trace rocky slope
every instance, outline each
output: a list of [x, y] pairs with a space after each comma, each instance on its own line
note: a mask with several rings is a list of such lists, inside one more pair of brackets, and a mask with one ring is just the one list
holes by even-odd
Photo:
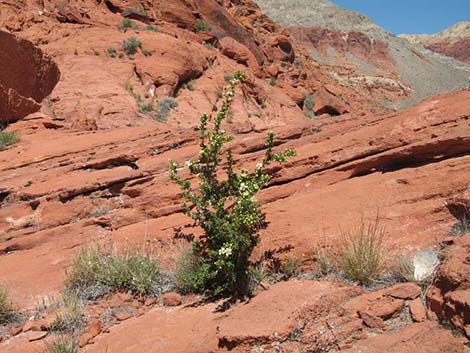
[[423, 34], [419, 35], [405, 34], [399, 36], [408, 40], [413, 43], [419, 44], [430, 50], [457, 59], [470, 65], [470, 21], [465, 21], [456, 24], [453, 26], [441, 32], [431, 35]]
[[329, 67], [330, 75], [349, 85], [354, 85], [361, 90], [368, 90], [372, 97], [389, 107], [399, 107], [408, 106], [433, 95], [465, 87], [469, 84], [470, 67], [458, 61], [425, 50], [419, 45], [415, 45], [386, 31], [372, 22], [369, 18], [356, 12], [343, 9], [326, 0], [309, 1], [305, 0], [288, 1], [276, 0], [259, 0], [257, 2], [265, 12], [277, 22], [287, 27], [298, 43], [304, 45], [312, 56]]
[[[270, 251], [302, 261], [303, 275], [296, 279], [260, 287], [257, 297], [220, 312], [220, 302], [206, 302], [197, 297], [141, 299], [123, 292], [88, 303], [85, 312], [89, 322], [79, 337], [80, 352], [308, 352], [315, 351], [386, 352], [468, 352], [468, 241], [470, 234], [449, 238], [448, 231], [468, 212], [470, 183], [470, 89], [429, 98], [416, 106], [397, 113], [371, 113], [364, 95], [334, 81], [277, 26], [250, 1], [117, 1], [2, 1], [1, 28], [31, 42], [57, 64], [61, 78], [39, 110], [9, 125], [6, 130], [16, 132], [21, 141], [0, 153], [0, 283], [9, 288], [16, 306], [33, 311], [62, 292], [65, 273], [79, 247], [104, 241], [122, 249], [153, 243], [164, 268], [171, 267], [180, 248], [187, 245], [180, 233], [199, 234], [180, 210], [180, 189], [168, 179], [168, 160], [187, 161], [198, 153], [197, 113], [213, 111], [226, 77], [239, 68], [249, 77], [236, 91], [231, 119], [224, 125], [237, 136], [231, 144], [236, 169], [253, 166], [262, 156], [266, 130], [273, 129], [278, 135], [278, 148], [294, 147], [299, 155], [283, 167], [272, 167], [273, 181], [259, 196], [270, 227], [264, 230], [254, 258]], [[420, 288], [415, 282], [366, 289], [335, 276], [311, 279], [314, 245], [337, 252], [343, 233], [376, 216], [378, 212], [386, 229], [384, 244], [387, 264], [391, 266], [397, 255], [413, 256], [419, 249], [441, 253], [443, 262], [431, 287]], [[42, 308], [39, 316], [28, 316], [25, 323], [0, 328], [0, 352], [43, 352], [56, 310]], [[134, 35], [143, 44], [132, 59], [123, 54], [120, 43]], [[178, 102], [160, 122], [154, 108], [167, 97]], [[322, 116], [312, 120], [305, 116], [304, 93], [314, 96], [312, 111]], [[133, 20], [136, 27], [123, 30], [118, 27], [126, 17]], [[209, 29], [195, 33], [196, 20], [203, 20]], [[143, 103], [152, 105], [152, 109], [143, 109]]]

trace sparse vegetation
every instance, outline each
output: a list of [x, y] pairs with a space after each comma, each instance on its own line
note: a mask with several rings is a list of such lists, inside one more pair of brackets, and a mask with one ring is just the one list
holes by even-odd
[[123, 41], [122, 44], [122, 48], [127, 55], [131, 56], [137, 53], [138, 49], [138, 48], [142, 48], [142, 42], [137, 39], [134, 37], [130, 37], [130, 38]]
[[200, 151], [197, 161], [188, 161], [186, 165], [191, 175], [199, 179], [198, 191], [193, 189], [191, 182], [178, 176], [181, 165], [175, 161], [170, 161], [170, 178], [181, 186], [186, 201], [183, 207], [184, 212], [194, 220], [204, 231], [204, 235], [197, 241], [193, 242], [192, 256], [184, 262], [186, 271], [180, 271], [178, 278], [190, 278], [182, 284], [179, 280], [179, 286], [195, 292], [206, 292], [213, 295], [227, 295], [244, 296], [249, 290], [249, 280], [250, 256], [259, 239], [258, 232], [263, 226], [265, 216], [255, 198], [256, 193], [268, 184], [270, 177], [264, 170], [272, 162], [284, 162], [288, 157], [296, 155], [294, 150], [288, 150], [278, 153], [273, 153], [274, 134], [269, 132], [266, 142], [266, 155], [251, 174], [243, 169], [239, 175], [235, 171], [231, 152], [227, 151], [227, 179], [221, 180], [218, 174], [222, 160], [222, 150], [225, 144], [234, 138], [226, 135], [220, 124], [225, 120], [234, 96], [235, 86], [239, 85], [245, 77], [243, 72], [236, 72], [225, 91], [222, 105], [213, 121], [212, 130], [207, 129], [211, 118], [205, 114], [200, 117]]
[[13, 145], [19, 141], [19, 139], [18, 135], [14, 132], [10, 132], [0, 131], [0, 151], [5, 149], [10, 146]]
[[115, 48], [111, 47], [107, 49], [107, 51], [110, 57], [115, 58], [117, 55], [117, 50]]
[[137, 29], [138, 27], [133, 21], [127, 18], [124, 18], [118, 26], [120, 31], [124, 31], [127, 29]]
[[120, 256], [111, 250], [105, 251], [101, 246], [93, 246], [81, 249], [77, 254], [70, 269], [67, 274], [65, 282], [66, 291], [84, 299], [88, 299], [95, 298], [109, 291], [120, 290], [129, 291], [136, 295], [146, 295], [150, 294], [152, 287], [158, 284], [160, 271], [156, 261], [148, 256], [142, 255], [137, 253], [133, 254], [128, 253], [124, 256]]
[[366, 225], [363, 220], [358, 231], [349, 233], [344, 237], [343, 244], [341, 244], [340, 265], [342, 272], [351, 280], [359, 282], [362, 285], [368, 285], [381, 276], [384, 270], [383, 242], [385, 233], [385, 229], [381, 225], [377, 216], [376, 220]]
[[170, 97], [163, 97], [158, 103], [156, 111], [156, 119], [161, 122], [165, 121], [167, 116], [170, 112], [171, 110], [175, 109], [178, 105], [177, 101], [174, 98]]
[[302, 261], [298, 258], [290, 256], [287, 254], [285, 254], [283, 259], [281, 259], [280, 264], [278, 271], [278, 274], [280, 274], [284, 280], [294, 277], [299, 274], [299, 269], [301, 262]]
[[46, 345], [46, 349], [45, 353], [78, 353], [79, 346], [78, 341], [74, 338], [70, 336], [66, 335], [60, 335], [51, 342]]
[[273, 77], [270, 78], [270, 82], [269, 82], [271, 86], [276, 86], [277, 80], [277, 78], [273, 76]]
[[147, 25], [145, 28], [145, 30], [156, 32], [158, 33], [162, 31], [157, 27], [152, 25]]
[[452, 227], [449, 232], [449, 235], [454, 236], [461, 236], [470, 233], [470, 217], [465, 214], [463, 214], [460, 218]]
[[51, 325], [50, 331], [55, 332], [59, 332], [73, 334], [84, 326], [85, 322], [85, 317], [83, 313], [83, 309], [84, 305], [83, 300], [74, 293], [66, 292], [63, 297], [64, 309], [62, 313], [57, 316]]
[[4, 287], [0, 285], [0, 326], [5, 325], [12, 321], [14, 319], [15, 315], [15, 311], [13, 308], [9, 294], [8, 290]]
[[315, 262], [314, 268], [314, 272], [318, 273], [320, 275], [325, 276], [337, 272], [336, 267], [331, 255], [326, 249], [316, 245], [313, 249], [313, 255]]
[[195, 24], [194, 28], [194, 32], [199, 33], [197, 32], [206, 31], [208, 29], [207, 25], [204, 20], [198, 19]]

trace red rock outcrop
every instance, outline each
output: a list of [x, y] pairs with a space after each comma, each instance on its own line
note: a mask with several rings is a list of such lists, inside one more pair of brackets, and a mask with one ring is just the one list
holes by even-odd
[[27, 40], [21, 39], [12, 34], [0, 30], [0, 61], [2, 64], [0, 71], [0, 122], [4, 121], [8, 122], [15, 121], [39, 110], [41, 106], [41, 102], [50, 94], [59, 80], [60, 74], [57, 66], [53, 60]]

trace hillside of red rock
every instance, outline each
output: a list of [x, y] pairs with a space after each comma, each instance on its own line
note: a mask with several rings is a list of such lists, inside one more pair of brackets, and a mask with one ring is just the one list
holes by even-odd
[[[261, 241], [253, 258], [258, 258], [262, 253], [284, 249], [283, 255], [298, 259], [304, 274], [288, 281], [263, 285], [250, 301], [236, 303], [222, 312], [220, 301], [204, 301], [192, 295], [162, 299], [140, 299], [123, 292], [94, 301], [87, 306], [88, 324], [79, 337], [80, 352], [309, 352], [314, 351], [381, 352], [468, 352], [470, 332], [469, 301], [469, 233], [449, 236], [449, 231], [470, 213], [470, 93], [468, 89], [432, 97], [402, 112], [373, 112], [365, 94], [335, 80], [276, 24], [250, 1], [118, 1], [1, 1], [1, 34], [26, 47], [36, 61], [26, 56], [7, 62], [14, 74], [24, 74], [23, 65], [30, 70], [16, 91], [36, 109], [23, 111], [5, 130], [18, 134], [20, 141], [0, 152], [0, 283], [9, 289], [16, 307], [33, 310], [42, 302], [61, 296], [65, 275], [78, 249], [84, 245], [107, 241], [121, 248], [152, 243], [162, 255], [162, 263], [174, 261], [173, 252], [181, 241], [175, 234], [182, 232], [199, 234], [181, 210], [180, 188], [169, 179], [168, 160], [193, 160], [199, 151], [198, 114], [217, 109], [228, 76], [241, 69], [248, 76], [236, 90], [232, 111], [223, 126], [236, 136], [230, 146], [237, 169], [254, 166], [262, 157], [266, 132], [271, 129], [277, 133], [277, 149], [296, 148], [297, 156], [284, 165], [270, 168], [274, 179], [257, 197], [267, 215], [268, 228], [261, 232]], [[379, 214], [385, 228], [384, 249], [388, 266], [400, 255], [413, 256], [422, 249], [438, 253], [441, 263], [431, 283], [399, 283], [366, 288], [337, 276], [311, 277], [314, 245], [337, 251], [343, 234]], [[0, 352], [41, 352], [52, 335], [46, 310], [43, 318], [27, 317], [26, 322], [0, 329]], [[343, 48], [386, 68], [388, 59], [381, 44], [358, 46], [360, 35]], [[134, 55], [125, 52], [122, 43], [134, 36], [141, 44]], [[336, 37], [325, 32], [321, 36], [336, 42]], [[161, 102], [171, 102], [166, 111]], [[311, 108], [305, 99], [312, 96]]]
[[[436, 55], [433, 51], [426, 50], [419, 44], [412, 43], [385, 30], [360, 13], [342, 8], [327, 0], [299, 0], [295, 1], [275, 0], [256, 0], [262, 9], [278, 23], [285, 26], [297, 44], [305, 48], [324, 68], [330, 75], [346, 85], [354, 87], [359, 91], [367, 91], [372, 100], [379, 106], [391, 108], [400, 108], [407, 107], [429, 97], [448, 91], [464, 88], [469, 85], [470, 66], [451, 58], [457, 55], [461, 58], [468, 49], [464, 42], [452, 45], [443, 40], [435, 45], [452, 46], [445, 50], [434, 50], [451, 56]], [[452, 51], [456, 55], [450, 55]]]
[[470, 22], [466, 21], [467, 22], [461, 22], [441, 32], [431, 35], [411, 35], [405, 34], [399, 36], [408, 39], [410, 42], [419, 44], [430, 50], [456, 59], [465, 63], [470, 64]]

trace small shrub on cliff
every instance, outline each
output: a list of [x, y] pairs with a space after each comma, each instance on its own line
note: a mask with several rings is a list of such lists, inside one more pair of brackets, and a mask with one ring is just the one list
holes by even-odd
[[205, 31], [208, 29], [207, 24], [202, 20], [198, 19], [195, 24], [194, 28], [194, 32], [199, 33], [197, 32]]
[[384, 270], [383, 242], [385, 230], [380, 224], [379, 218], [367, 225], [363, 221], [357, 232], [352, 232], [346, 235], [343, 243], [341, 247], [340, 262], [341, 269], [346, 276], [350, 279], [358, 282], [362, 285], [368, 285], [380, 277]]
[[127, 29], [137, 29], [138, 27], [133, 21], [127, 18], [126, 18], [122, 20], [118, 27], [120, 31], [124, 31]]
[[244, 72], [237, 72], [230, 80], [220, 109], [213, 120], [211, 130], [208, 125], [212, 118], [205, 114], [200, 117], [200, 151], [197, 160], [185, 162], [190, 174], [199, 179], [199, 186], [196, 190], [189, 180], [181, 178], [178, 174], [182, 166], [175, 161], [170, 162], [170, 178], [181, 186], [185, 202], [182, 207], [185, 213], [193, 219], [204, 231], [203, 237], [193, 243], [192, 256], [185, 276], [190, 279], [188, 290], [209, 293], [213, 295], [229, 295], [244, 296], [249, 288], [249, 276], [250, 256], [259, 239], [258, 230], [264, 226], [265, 214], [261, 212], [255, 196], [272, 178], [264, 170], [272, 162], [285, 162], [287, 158], [295, 155], [295, 150], [273, 153], [274, 133], [269, 133], [266, 142], [266, 152], [264, 158], [250, 174], [246, 169], [238, 173], [234, 169], [234, 163], [230, 149], [226, 154], [226, 178], [220, 178], [220, 172], [224, 145], [234, 138], [221, 129], [221, 124], [226, 118], [234, 96], [235, 86], [239, 85], [244, 78]]
[[10, 132], [0, 131], [0, 150], [6, 149], [8, 147], [18, 142], [19, 140], [19, 138], [15, 132]]
[[121, 256], [111, 251], [104, 251], [99, 245], [81, 249], [77, 254], [71, 268], [67, 274], [65, 283], [66, 291], [73, 293], [82, 298], [89, 299], [102, 295], [107, 291], [120, 290], [129, 291], [137, 295], [147, 295], [152, 291], [152, 287], [157, 285], [159, 280], [160, 274], [159, 266], [153, 259], [148, 256], [137, 254], [128, 254]]
[[303, 103], [304, 109], [304, 115], [310, 119], [314, 119], [315, 117], [315, 115], [313, 111], [314, 104], [313, 99], [311, 94], [307, 93], [305, 94], [304, 95], [304, 99]]
[[0, 326], [5, 325], [9, 323], [14, 319], [15, 315], [15, 311], [13, 308], [8, 291], [7, 289], [1, 286], [0, 287]]
[[122, 44], [122, 48], [126, 53], [129, 56], [131, 56], [137, 53], [138, 48], [141, 48], [143, 43], [134, 37], [130, 37], [129, 39], [123, 41]]
[[178, 105], [177, 101], [174, 98], [170, 97], [163, 97], [158, 103], [156, 111], [156, 116], [157, 120], [161, 122], [165, 121], [166, 118], [170, 111], [176, 108]]

